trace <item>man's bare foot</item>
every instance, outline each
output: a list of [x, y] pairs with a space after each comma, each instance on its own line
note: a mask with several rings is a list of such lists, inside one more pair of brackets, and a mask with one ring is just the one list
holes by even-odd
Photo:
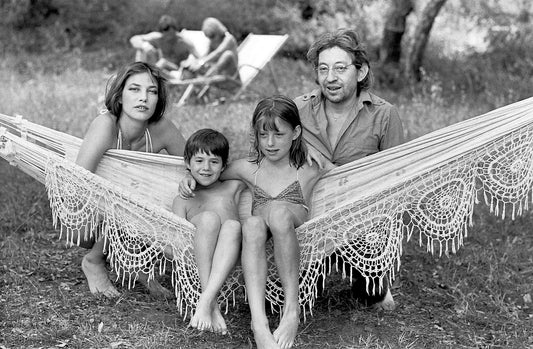
[[149, 292], [152, 297], [160, 299], [170, 299], [174, 296], [172, 292], [166, 288], [161, 285], [156, 279], [148, 280], [148, 275], [144, 273], [138, 273], [138, 279], [146, 288]]
[[104, 263], [94, 263], [90, 262], [86, 255], [82, 260], [81, 266], [87, 280], [89, 288], [91, 293], [97, 295], [103, 295], [108, 298], [114, 298], [120, 296], [120, 292], [116, 289], [110, 280]]
[[392, 295], [389, 288], [383, 300], [373, 305], [374, 308], [378, 310], [384, 310], [391, 311], [395, 309], [395, 303]]
[[297, 334], [299, 322], [299, 312], [285, 312], [282, 317], [279, 324], [278, 328], [274, 331], [273, 335], [279, 346], [283, 349], [292, 348], [295, 338]]
[[201, 331], [209, 330], [210, 331], [214, 331], [213, 326], [212, 309], [209, 303], [205, 301], [200, 297], [194, 314], [190, 321], [189, 326], [197, 329]]
[[257, 349], [280, 349], [280, 347], [276, 341], [269, 328], [262, 326], [256, 327], [252, 325], [252, 329], [254, 334], [254, 338], [256, 343]]
[[224, 319], [219, 307], [217, 303], [213, 308], [211, 315], [212, 319], [212, 327], [214, 332], [219, 333], [223, 335], [225, 335], [228, 333], [227, 328], [227, 326]]

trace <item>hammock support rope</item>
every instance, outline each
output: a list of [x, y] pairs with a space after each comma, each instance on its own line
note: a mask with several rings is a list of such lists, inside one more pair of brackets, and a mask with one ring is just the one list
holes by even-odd
[[[415, 235], [431, 254], [453, 254], [461, 247], [472, 223], [473, 206], [482, 199], [497, 216], [513, 218], [528, 209], [532, 197], [533, 171], [533, 97], [441, 129], [394, 148], [334, 169], [320, 180], [314, 190], [309, 221], [296, 230], [301, 249], [300, 268], [300, 304], [305, 313], [311, 312], [317, 293], [318, 279], [325, 283], [325, 275], [332, 267], [331, 257], [334, 252], [366, 278], [368, 294], [382, 290], [385, 278], [392, 280], [399, 269], [403, 241]], [[170, 212], [172, 201], [177, 193], [179, 180], [186, 174], [182, 158], [164, 155], [116, 150], [108, 150], [94, 175], [73, 163], [81, 143], [80, 139], [25, 120], [0, 114], [0, 156], [46, 185], [55, 224], [73, 245], [80, 234], [103, 235], [109, 248], [109, 260], [124, 284], [131, 287], [142, 270], [152, 277], [171, 266], [173, 284], [179, 310], [185, 317], [192, 312], [200, 294], [200, 284], [195, 265], [192, 245], [194, 226]], [[281, 309], [284, 297], [269, 245], [269, 276], [267, 284], [267, 298], [274, 308]], [[235, 303], [236, 293], [244, 290], [241, 268], [237, 267], [224, 286], [218, 300], [227, 306]], [[240, 213], [244, 216], [250, 213], [250, 195], [247, 191], [241, 201]], [[162, 252], [165, 248], [173, 250], [173, 258], [169, 259]], [[342, 270], [344, 276], [351, 278], [350, 269]]]

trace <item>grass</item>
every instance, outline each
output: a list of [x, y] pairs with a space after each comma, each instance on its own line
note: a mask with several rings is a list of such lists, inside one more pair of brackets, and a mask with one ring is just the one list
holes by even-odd
[[[438, 258], [429, 254], [413, 240], [405, 245], [399, 277], [392, 289], [398, 308], [392, 312], [375, 311], [364, 307], [349, 296], [348, 283], [335, 274], [331, 276], [326, 293], [318, 299], [311, 316], [301, 326], [297, 341], [297, 348], [533, 348], [533, 306], [531, 302], [533, 279], [533, 237], [530, 232], [533, 216], [531, 210], [513, 221], [494, 217], [485, 206], [477, 206], [474, 213], [474, 224], [465, 243], [455, 256]], [[114, 301], [91, 297], [79, 265], [86, 250], [63, 247], [53, 226], [44, 187], [4, 161], [0, 161], [0, 328], [0, 348], [252, 348], [254, 339], [249, 328], [250, 314], [241, 298], [226, 316], [232, 335], [224, 337], [192, 331], [178, 314], [174, 303], [151, 299], [141, 285], [131, 290], [122, 288], [123, 296]], [[6, 82], [0, 94], [1, 113], [20, 114], [31, 120], [81, 137], [88, 124], [99, 110], [109, 68], [95, 69], [72, 56], [58, 68], [50, 69], [29, 57], [23, 67], [6, 60], [0, 63], [0, 78]], [[487, 111], [499, 105], [490, 105], [464, 92], [450, 93], [437, 78], [428, 78], [420, 85], [404, 92], [379, 89], [378, 93], [399, 107], [409, 139]], [[241, 100], [216, 106], [190, 105], [180, 109], [171, 108], [169, 114], [186, 137], [202, 126], [222, 130], [230, 140], [234, 158], [246, 155], [248, 147], [248, 123], [257, 98], [274, 90], [267, 74], [260, 74]], [[315, 87], [307, 64], [278, 58], [274, 63], [280, 91], [292, 97]], [[509, 97], [525, 93], [504, 91], [493, 103], [510, 103]], [[277, 317], [272, 314], [270, 323], [275, 324]], [[175, 100], [179, 91], [173, 90]]]

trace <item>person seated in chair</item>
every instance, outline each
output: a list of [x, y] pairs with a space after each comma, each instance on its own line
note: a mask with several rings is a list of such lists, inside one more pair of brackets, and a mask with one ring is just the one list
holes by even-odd
[[230, 82], [216, 83], [217, 87], [230, 90], [241, 85], [238, 67], [238, 45], [236, 39], [218, 19], [211, 17], [207, 17], [203, 22], [202, 31], [209, 40], [209, 49], [208, 54], [192, 62], [187, 66], [191, 71], [196, 72], [206, 78], [216, 75], [223, 75], [230, 78]]
[[130, 43], [136, 50], [135, 60], [154, 64], [168, 74], [172, 71], [180, 71], [179, 75], [181, 76], [181, 69], [180, 68], [191, 54], [197, 58], [200, 56], [193, 43], [179, 33], [177, 24], [174, 18], [168, 15], [163, 15], [160, 19], [158, 25], [158, 31], [152, 32], [146, 34], [136, 35], [130, 38]]

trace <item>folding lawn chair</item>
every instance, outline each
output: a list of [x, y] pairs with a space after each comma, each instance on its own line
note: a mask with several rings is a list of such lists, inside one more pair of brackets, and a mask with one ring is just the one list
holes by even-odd
[[[225, 75], [218, 75], [207, 77], [202, 77], [185, 80], [171, 79], [168, 83], [176, 85], [188, 85], [176, 106], [182, 106], [192, 94], [195, 86], [203, 86], [197, 96], [199, 99], [205, 94], [212, 84], [219, 82], [233, 82], [240, 87], [231, 98], [236, 99], [248, 86], [255, 77], [270, 61], [273, 57], [288, 39], [288, 35], [267, 35], [249, 34], [243, 42], [238, 46], [238, 54], [240, 82]], [[271, 76], [271, 80], [277, 92], [278, 88], [272, 67], [268, 65]]]
[[[202, 31], [196, 30], [191, 30], [183, 29], [180, 33], [181, 36], [193, 43], [196, 50], [201, 57], [207, 55], [209, 50], [209, 40]], [[177, 81], [181, 80], [183, 72], [183, 67], [178, 70], [173, 70], [169, 72], [171, 82], [172, 81]], [[186, 61], [191, 61], [196, 59], [191, 53]]]

